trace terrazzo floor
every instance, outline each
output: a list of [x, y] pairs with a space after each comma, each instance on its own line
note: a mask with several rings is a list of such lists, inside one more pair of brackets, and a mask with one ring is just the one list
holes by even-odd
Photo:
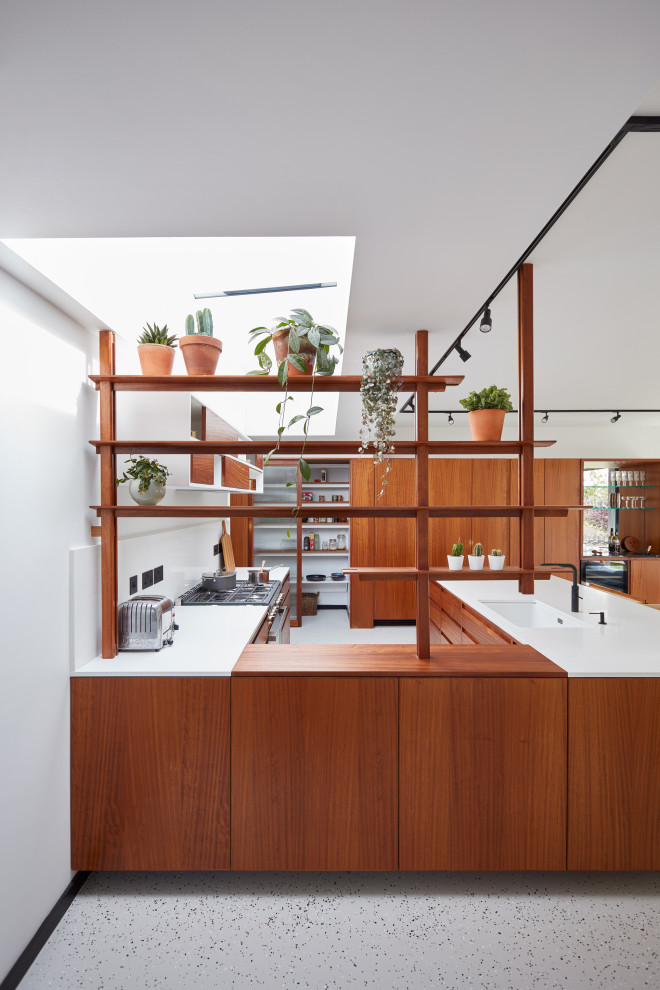
[[413, 990], [444, 988], [459, 990], [515, 990], [609, 988], [636, 990], [660, 987], [660, 874], [418, 873], [92, 873], [21, 984], [21, 990], [52, 988], [107, 990], [215, 990], [219, 988], [278, 988]]

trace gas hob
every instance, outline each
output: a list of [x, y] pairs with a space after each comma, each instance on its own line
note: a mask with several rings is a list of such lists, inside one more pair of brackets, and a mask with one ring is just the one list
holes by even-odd
[[225, 590], [207, 590], [200, 584], [192, 588], [181, 597], [181, 605], [247, 605], [270, 606], [276, 599], [281, 589], [281, 581], [271, 581], [263, 584], [255, 585], [245, 581], [239, 581], [234, 588]]

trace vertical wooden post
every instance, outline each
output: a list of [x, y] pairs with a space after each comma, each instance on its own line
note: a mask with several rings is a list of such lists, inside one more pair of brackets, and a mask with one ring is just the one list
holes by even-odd
[[[102, 592], [102, 658], [114, 658], [117, 654], [117, 522], [115, 513], [109, 510], [101, 510]], [[116, 440], [116, 408], [114, 386], [103, 381], [100, 385], [100, 440]], [[101, 504], [105, 506], [116, 506], [116, 458], [113, 450], [102, 447], [100, 472], [101, 486]], [[99, 334], [100, 375], [115, 375], [115, 333], [103, 329]]]
[[[534, 441], [534, 371], [533, 348], [533, 264], [523, 264], [518, 271], [517, 278], [518, 300], [518, 364], [519, 386], [519, 441]], [[520, 555], [521, 569], [533, 571], [535, 563], [534, 556], [534, 449], [532, 445], [522, 448], [519, 454], [519, 490], [522, 509], [520, 520]], [[534, 574], [522, 574], [519, 583], [519, 591], [525, 594], [534, 594]]]
[[302, 589], [303, 573], [302, 550], [303, 541], [302, 524], [302, 484], [303, 480], [299, 468], [296, 469], [296, 498], [298, 509], [296, 520], [296, 565], [297, 571], [296, 594], [296, 620], [290, 624], [297, 626], [303, 625], [302, 606]]
[[[428, 385], [418, 384], [415, 405], [415, 439], [420, 445], [416, 450], [415, 471], [415, 490], [417, 510], [416, 517], [416, 567], [421, 573], [417, 573], [416, 594], [416, 620], [417, 654], [420, 659], [430, 659], [430, 586], [429, 573], [429, 480]], [[419, 376], [428, 376], [428, 330], [419, 330], [415, 336], [415, 374]]]

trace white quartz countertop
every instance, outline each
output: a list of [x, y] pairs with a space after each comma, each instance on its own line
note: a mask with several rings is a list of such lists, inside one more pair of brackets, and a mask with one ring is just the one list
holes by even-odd
[[[74, 672], [73, 676], [229, 676], [242, 651], [255, 634], [267, 612], [266, 606], [235, 605], [217, 606], [183, 606], [177, 604], [175, 610], [179, 629], [175, 631], [173, 645], [164, 647], [159, 651], [122, 651], [113, 659], [94, 658]], [[282, 567], [270, 570], [271, 579], [283, 581], [289, 570]], [[247, 568], [237, 568], [237, 580], [246, 580]]]
[[[570, 677], [660, 677], [660, 611], [591, 587], [580, 585], [580, 613], [571, 613], [571, 583], [560, 578], [553, 577], [546, 581], [535, 581], [534, 596], [521, 595], [512, 581], [442, 581], [438, 583], [497, 627], [520, 642], [530, 646], [565, 669]], [[531, 598], [545, 603], [580, 621], [578, 628], [531, 628], [517, 625], [501, 616], [482, 601], [527, 601]], [[599, 625], [599, 616], [587, 613], [606, 611], [606, 625]]]

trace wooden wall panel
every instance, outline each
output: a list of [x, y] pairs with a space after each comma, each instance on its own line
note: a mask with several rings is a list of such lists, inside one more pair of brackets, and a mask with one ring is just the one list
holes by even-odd
[[408, 678], [400, 680], [400, 870], [564, 870], [566, 865], [566, 679], [523, 678], [509, 679]]
[[[379, 566], [415, 566], [415, 521], [411, 519], [392, 519], [380, 518], [374, 520], [374, 565]], [[391, 581], [376, 581], [374, 585], [374, 620], [416, 620], [416, 588], [414, 582]], [[399, 459], [394, 458], [383, 495], [379, 498], [381, 473], [380, 469], [376, 469], [374, 484], [376, 506], [415, 505], [415, 463], [413, 458]]]
[[389, 870], [397, 868], [397, 713], [398, 684], [397, 678], [331, 677], [232, 677], [232, 870]]
[[[549, 562], [566, 562], [574, 564], [578, 569], [578, 580], [582, 541], [582, 513], [571, 510], [565, 518], [546, 518], [545, 523], [545, 560]], [[580, 459], [553, 459], [545, 459], [544, 504], [579, 505], [582, 491], [582, 468]], [[572, 577], [571, 571], [558, 575], [570, 581]]]
[[660, 870], [660, 789], [658, 785], [660, 752], [660, 678], [571, 678], [569, 682], [569, 777], [568, 870]]
[[[372, 628], [374, 616], [374, 583], [362, 581], [353, 575], [350, 579], [350, 628]], [[350, 561], [352, 566], [374, 566], [374, 519], [350, 519]], [[350, 463], [350, 503], [356, 505], [374, 505], [374, 467], [371, 459], [352, 459]]]
[[[454, 505], [459, 506], [469, 504], [472, 497], [472, 472], [473, 460], [454, 458], [431, 458], [429, 462], [429, 505]], [[430, 566], [447, 566], [447, 556], [460, 535], [465, 548], [466, 555], [471, 547], [472, 529], [472, 520], [468, 517], [459, 517], [455, 519], [430, 519]], [[468, 567], [466, 559], [464, 566]]]
[[72, 870], [212, 870], [229, 868], [229, 711], [230, 693], [229, 678], [141, 677], [78, 677], [71, 680], [71, 757]]
[[[253, 523], [252, 519], [232, 518], [230, 522], [230, 533], [236, 566], [252, 567], [253, 553]], [[230, 496], [230, 506], [253, 505], [253, 496], [233, 493]]]
[[[471, 503], [475, 505], [511, 505], [510, 498], [511, 483], [509, 461], [505, 459], [495, 459], [475, 458], [472, 464], [472, 486]], [[487, 555], [493, 547], [504, 550], [509, 564], [510, 551], [509, 544], [511, 520], [505, 518], [485, 517], [473, 517], [470, 543], [466, 547], [466, 552], [472, 552], [475, 542], [481, 542]]]
[[[510, 553], [510, 558], [505, 562], [505, 566], [520, 566], [519, 519], [509, 519], [509, 525], [510, 535], [509, 539]], [[540, 564], [545, 559], [545, 518], [534, 518], [535, 564]], [[543, 504], [544, 498], [546, 460], [534, 459], [534, 491], [536, 504]], [[517, 460], [510, 460], [510, 485], [509, 504], [519, 504], [519, 493], [518, 464]]]
[[239, 461], [227, 456], [222, 456], [222, 486], [232, 488], [241, 488], [247, 490], [250, 488], [250, 481], [249, 468], [247, 464]]

